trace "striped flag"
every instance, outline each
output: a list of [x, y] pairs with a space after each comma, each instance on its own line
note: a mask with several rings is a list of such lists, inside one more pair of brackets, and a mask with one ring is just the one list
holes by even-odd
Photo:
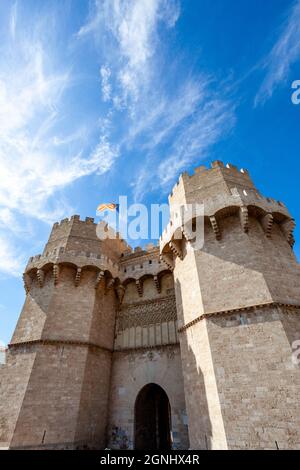
[[97, 208], [97, 212], [102, 212], [106, 210], [114, 211], [115, 209], [118, 213], [119, 211], [119, 204], [111, 203], [101, 203]]

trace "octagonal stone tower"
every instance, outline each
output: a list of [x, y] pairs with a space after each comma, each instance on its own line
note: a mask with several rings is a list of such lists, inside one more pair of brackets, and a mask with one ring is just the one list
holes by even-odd
[[0, 414], [2, 435], [0, 440], [6, 447], [15, 448], [104, 448], [106, 428], [112, 355], [116, 312], [119, 268], [117, 262], [120, 256], [129, 247], [120, 239], [100, 241], [96, 234], [96, 225], [91, 217], [82, 222], [77, 215], [54, 225], [43, 255], [29, 259], [24, 276], [26, 300], [9, 348], [8, 359], [2, 379]]
[[[170, 223], [162, 235], [160, 242], [161, 257], [174, 272], [182, 363], [189, 427], [190, 445], [192, 449], [300, 448], [300, 369], [292, 361], [293, 340], [300, 339], [300, 269], [292, 249], [294, 222], [285, 206], [280, 202], [263, 197], [255, 187], [247, 171], [215, 161], [210, 169], [198, 167], [193, 175], [183, 174], [169, 197], [171, 217]], [[176, 207], [194, 203], [204, 203], [204, 244], [200, 249], [182, 227], [182, 240], [175, 239], [174, 233], [178, 230], [175, 219]]]

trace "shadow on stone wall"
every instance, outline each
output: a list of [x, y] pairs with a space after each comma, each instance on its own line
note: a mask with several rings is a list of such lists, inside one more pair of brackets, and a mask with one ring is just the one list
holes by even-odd
[[[204, 449], [208, 450], [212, 448], [212, 427], [209, 413], [206, 390], [203, 374], [190, 344], [188, 342], [186, 333], [180, 334], [180, 342], [182, 365], [186, 406], [188, 418], [188, 423], [190, 447], [193, 450]], [[180, 316], [181, 312], [182, 300], [180, 280], [176, 280], [176, 302], [179, 307], [178, 315]]]

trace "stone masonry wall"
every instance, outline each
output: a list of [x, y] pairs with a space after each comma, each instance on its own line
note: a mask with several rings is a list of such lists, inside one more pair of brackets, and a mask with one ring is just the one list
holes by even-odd
[[[74, 284], [76, 269], [66, 265], [60, 267], [59, 277], [55, 286], [52, 271], [47, 271], [42, 287], [34, 277], [21, 318], [16, 329], [10, 348], [11, 353], [16, 357], [16, 362], [24, 361], [23, 357], [35, 357], [27, 368], [20, 369], [7, 379], [13, 389], [17, 383], [28, 385], [17, 405], [19, 411], [10, 447], [20, 448], [29, 447], [37, 448], [41, 446], [54, 448], [83, 446], [99, 448], [105, 446], [109, 386], [115, 323], [116, 296], [114, 290], [107, 289], [103, 280], [95, 289], [97, 273], [94, 269], [83, 270], [78, 286]], [[7, 397], [7, 408], [13, 406], [14, 395]]]
[[28, 351], [24, 348], [18, 352], [14, 351], [9, 351], [7, 354], [7, 361], [5, 365], [0, 366], [0, 443], [0, 447], [9, 447], [20, 410], [36, 355], [36, 351], [32, 350]]
[[137, 395], [144, 386], [150, 383], [155, 383], [163, 388], [169, 399], [171, 410], [171, 421], [174, 449], [188, 449], [188, 441], [187, 422], [181, 365], [179, 345], [156, 348], [150, 350], [142, 349], [115, 352], [113, 356], [113, 364], [110, 397], [110, 412], [108, 434], [108, 448], [134, 449], [134, 408]]
[[299, 320], [300, 310], [268, 307], [243, 313], [210, 318], [207, 322], [207, 328], [222, 413], [228, 448], [233, 449], [300, 449], [300, 404], [299, 399], [300, 379], [299, 366], [292, 363], [292, 342], [294, 338], [300, 339], [300, 324]]

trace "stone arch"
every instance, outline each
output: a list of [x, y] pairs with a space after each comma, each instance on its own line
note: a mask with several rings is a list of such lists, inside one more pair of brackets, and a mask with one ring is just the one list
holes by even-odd
[[149, 300], [156, 297], [158, 293], [157, 290], [154, 280], [154, 275], [151, 273], [146, 273], [139, 278], [138, 281], [140, 292], [145, 300]]
[[234, 215], [238, 215], [240, 209], [240, 205], [232, 205], [224, 207], [223, 207], [214, 213], [214, 217], [215, 217], [217, 221], [219, 221], [223, 219]]
[[27, 270], [25, 274], [26, 274], [28, 277], [29, 275], [32, 280], [36, 277], [37, 271], [38, 270], [37, 267], [34, 267], [32, 268], [28, 270]]
[[134, 413], [134, 446], [135, 450], [160, 451], [170, 450], [172, 446], [171, 441], [171, 409], [169, 399], [164, 389], [159, 385], [155, 383], [147, 383], [139, 392], [135, 400]]
[[140, 296], [137, 287], [137, 279], [136, 279], [132, 277], [128, 277], [123, 281], [123, 285], [125, 289], [124, 299], [124, 303], [132, 303], [137, 302], [140, 300]]
[[172, 272], [168, 269], [164, 269], [157, 274], [157, 283], [158, 281], [160, 291], [163, 296], [169, 295], [173, 290], [174, 292], [174, 278]]
[[130, 277], [126, 278], [123, 282], [123, 286], [126, 287], [129, 283], [134, 282], [135, 284], [136, 280], [136, 279], [132, 277]]
[[50, 270], [52, 273], [54, 264], [53, 262], [48, 262], [44, 264], [43, 263], [43, 267], [42, 265], [41, 268], [44, 272], [45, 274], [49, 272]]
[[76, 271], [78, 267], [75, 263], [70, 262], [66, 261], [62, 261], [58, 263], [59, 268], [63, 268], [65, 267], [73, 269]]
[[164, 276], [165, 275], [172, 275], [172, 271], [168, 269], [164, 269], [162, 270], [157, 273], [157, 277], [160, 278]]

